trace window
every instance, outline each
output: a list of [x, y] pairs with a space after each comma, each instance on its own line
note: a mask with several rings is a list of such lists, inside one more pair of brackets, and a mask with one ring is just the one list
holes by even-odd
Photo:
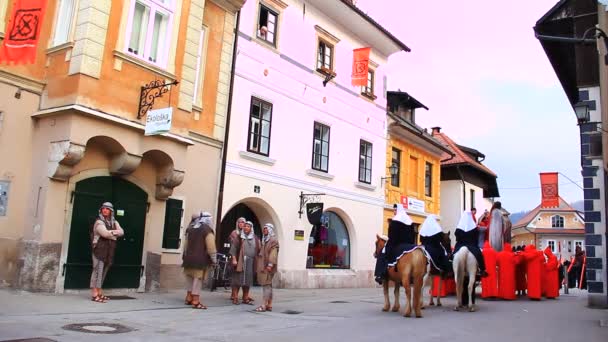
[[5, 19], [7, 9], [8, 7], [8, 0], [0, 0], [0, 37], [2, 37], [5, 29], [6, 23], [6, 17]]
[[168, 249], [179, 249], [181, 242], [180, 234], [182, 214], [183, 214], [183, 210], [182, 205], [184, 201], [170, 198], [166, 202], [166, 206], [164, 227], [163, 234], [162, 247]]
[[269, 154], [270, 136], [271, 130], [272, 104], [253, 97], [252, 98], [250, 113], [248, 144], [248, 151], [268, 156]]
[[322, 40], [319, 40], [317, 62], [317, 70], [322, 73], [329, 74], [333, 71], [333, 51], [334, 47], [328, 43]]
[[170, 23], [173, 15], [171, 7], [173, 0], [136, 0], [134, 3], [128, 31], [127, 50], [130, 54], [134, 55], [144, 60], [161, 66], [165, 66], [168, 49], [168, 44], [170, 29]]
[[257, 37], [262, 40], [276, 47], [276, 38], [277, 30], [278, 14], [262, 4], [260, 4], [259, 16], [258, 21], [258, 26]]
[[10, 182], [8, 181], [0, 181], [0, 217], [8, 215], [7, 214], [7, 208], [8, 204], [9, 192]]
[[564, 226], [564, 218], [563, 216], [555, 215], [551, 217], [551, 220], [552, 228], [563, 228]]
[[201, 74], [205, 71], [201, 69], [205, 68], [203, 64], [204, 57], [205, 33], [206, 29], [203, 27], [200, 32], [198, 52], [197, 55], [196, 68], [194, 88], [193, 97], [193, 103], [199, 105], [203, 102], [202, 101], [199, 96], [199, 90], [201, 86], [203, 78]]
[[376, 99], [376, 96], [374, 94], [374, 70], [370, 69], [368, 71], [367, 85], [363, 87], [362, 86], [361, 93], [364, 95], [373, 99]]
[[602, 156], [602, 135], [598, 133], [597, 134], [593, 134], [589, 136], [589, 157], [597, 157]]
[[310, 236], [307, 257], [307, 268], [329, 268], [348, 269], [350, 266], [350, 243], [347, 228], [343, 220], [335, 212], [327, 211], [321, 215], [321, 224], [313, 227]]
[[319, 171], [328, 172], [329, 147], [330, 131], [330, 127], [317, 122], [314, 123], [313, 146], [313, 153], [312, 168]]
[[576, 247], [580, 247], [581, 249], [585, 249], [583, 248], [584, 246], [584, 241], [582, 240], [579, 240], [575, 241], [575, 250], [576, 252]]
[[425, 164], [425, 194], [428, 198], [432, 196], [432, 176], [433, 166], [431, 163], [427, 162]]
[[476, 208], [475, 203], [475, 191], [474, 189], [470, 189], [470, 207], [471, 209]]
[[363, 140], [360, 140], [360, 146], [359, 169], [359, 181], [364, 183], [371, 184], [372, 160], [372, 144]]
[[392, 152], [391, 165], [396, 165], [397, 167], [397, 174], [393, 177], [391, 179], [391, 185], [397, 187], [399, 187], [400, 183], [400, 177], [401, 157], [401, 151], [395, 148], [392, 148]]
[[70, 40], [70, 35], [73, 21], [75, 16], [74, 17], [75, 0], [60, 0], [58, 4], [57, 13], [57, 19], [55, 25], [55, 29], [52, 44], [52, 46], [57, 46], [66, 43]]
[[547, 247], [550, 247], [551, 251], [554, 253], [556, 252], [555, 243], [555, 241], [553, 240], [548, 240], [547, 243]]

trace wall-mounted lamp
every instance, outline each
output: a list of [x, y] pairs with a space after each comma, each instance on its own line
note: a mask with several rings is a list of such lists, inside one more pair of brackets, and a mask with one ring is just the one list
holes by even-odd
[[389, 179], [393, 180], [392, 179], [398, 174], [398, 166], [396, 163], [392, 163], [392, 164], [389, 168], [390, 177], [381, 177], [381, 180], [385, 181]]
[[578, 125], [583, 124], [589, 122], [590, 118], [590, 116], [589, 109], [587, 104], [578, 104], [574, 107]]

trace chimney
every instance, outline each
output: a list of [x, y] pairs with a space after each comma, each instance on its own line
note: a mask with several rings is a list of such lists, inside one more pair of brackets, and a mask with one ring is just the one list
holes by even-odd
[[559, 207], [558, 177], [558, 172], [546, 172], [540, 173], [541, 187], [541, 208], [555, 208]]
[[433, 135], [441, 133], [441, 127], [437, 126], [436, 127], [432, 127], [432, 133]]

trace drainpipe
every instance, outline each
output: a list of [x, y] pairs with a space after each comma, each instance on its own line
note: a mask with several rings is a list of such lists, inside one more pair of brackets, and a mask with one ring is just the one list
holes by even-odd
[[234, 31], [235, 35], [234, 40], [232, 61], [229, 91], [224, 139], [224, 143], [222, 149], [222, 155], [220, 171], [220, 176], [218, 192], [216, 219], [216, 239], [219, 239], [218, 229], [220, 228], [222, 216], [222, 206], [224, 190], [225, 175], [228, 144], [229, 139], [230, 123], [234, 82], [234, 78], [238, 45], [238, 35], [240, 23], [240, 9], [237, 13], [236, 25]]
[[459, 175], [463, 185], [463, 211], [467, 210], [466, 209], [466, 186], [462, 172], [459, 165], [457, 165], [456, 167]]

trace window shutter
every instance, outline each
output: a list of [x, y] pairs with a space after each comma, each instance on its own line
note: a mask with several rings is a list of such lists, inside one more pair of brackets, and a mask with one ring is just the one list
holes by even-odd
[[178, 249], [181, 241], [180, 236], [181, 220], [183, 212], [183, 207], [182, 209], [183, 202], [182, 200], [172, 199], [167, 199], [166, 204], [165, 221], [164, 226], [162, 247], [168, 249]]

